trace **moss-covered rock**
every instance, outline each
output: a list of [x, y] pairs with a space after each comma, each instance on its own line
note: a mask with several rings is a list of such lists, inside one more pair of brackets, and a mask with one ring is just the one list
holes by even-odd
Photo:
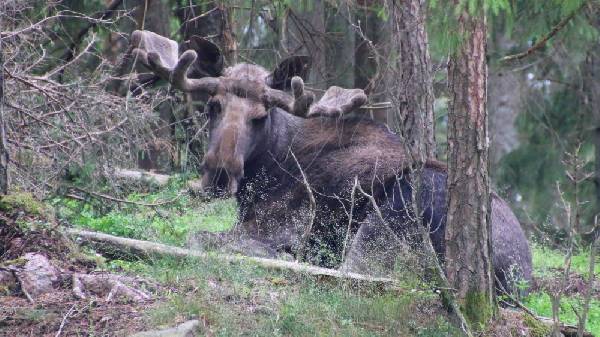
[[524, 315], [523, 319], [524, 323], [529, 329], [529, 335], [532, 337], [545, 337], [550, 336], [552, 332], [552, 328], [550, 326], [539, 321], [529, 315]]
[[0, 211], [7, 212], [14, 212], [20, 210], [27, 214], [49, 218], [52, 212], [40, 201], [35, 198], [32, 194], [24, 192], [16, 192], [5, 196], [2, 196], [0, 200]]

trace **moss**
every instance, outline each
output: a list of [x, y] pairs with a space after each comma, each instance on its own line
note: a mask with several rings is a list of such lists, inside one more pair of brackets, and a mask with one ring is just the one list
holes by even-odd
[[490, 303], [490, 297], [482, 292], [472, 290], [467, 292], [465, 299], [461, 308], [467, 320], [475, 330], [483, 330], [492, 317], [494, 312], [494, 307], [493, 303]]
[[27, 261], [27, 259], [23, 258], [20, 257], [15, 259], [4, 261], [1, 264], [0, 262], [0, 267], [4, 268], [13, 267], [21, 267], [25, 265]]
[[0, 211], [8, 212], [12, 212], [20, 210], [28, 214], [46, 217], [49, 217], [49, 211], [44, 204], [35, 198], [32, 194], [23, 192], [17, 192], [2, 197], [0, 200]]
[[529, 335], [533, 337], [543, 337], [550, 336], [552, 332], [552, 328], [548, 325], [541, 322], [529, 315], [524, 315], [523, 321], [525, 325], [529, 328]]

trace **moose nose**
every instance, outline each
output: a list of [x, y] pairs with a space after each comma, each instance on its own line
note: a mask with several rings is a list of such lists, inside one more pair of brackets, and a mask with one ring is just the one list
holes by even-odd
[[203, 168], [203, 173], [200, 186], [203, 192], [214, 196], [221, 197], [234, 196], [239, 190], [239, 183], [243, 176], [243, 158], [239, 156], [231, 156], [228, 158], [219, 158], [213, 153], [209, 151], [205, 156], [202, 166]]

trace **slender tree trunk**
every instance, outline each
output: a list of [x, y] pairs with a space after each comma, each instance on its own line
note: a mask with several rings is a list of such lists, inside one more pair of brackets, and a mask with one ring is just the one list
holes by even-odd
[[448, 123], [448, 206], [446, 236], [446, 271], [450, 286], [457, 290], [456, 295], [465, 316], [475, 329], [486, 325], [495, 312], [495, 302], [493, 289], [491, 249], [490, 241], [491, 233], [489, 210], [490, 210], [488, 164], [488, 133], [486, 103], [487, 68], [486, 61], [486, 22], [484, 13], [471, 16], [465, 12], [458, 17], [458, 34], [462, 37], [462, 41], [449, 63], [448, 73], [450, 100]]
[[219, 46], [228, 65], [234, 65], [237, 61], [237, 45], [232, 24], [231, 13], [229, 9], [223, 4], [216, 2], [210, 2], [204, 5], [190, 5], [189, 0], [182, 0], [176, 13], [182, 23], [181, 32], [184, 40], [188, 40], [192, 35], [197, 35], [207, 39]]
[[[488, 92], [488, 98], [490, 133], [490, 162], [493, 176], [494, 168], [498, 165], [501, 159], [507, 154], [518, 147], [519, 143], [518, 133], [515, 122], [521, 108], [524, 85], [524, 79], [523, 72], [518, 72], [507, 69], [498, 64], [490, 65], [490, 70]], [[491, 39], [492, 44], [490, 54], [497, 55], [504, 55], [516, 44], [505, 35], [501, 26]]]
[[[600, 213], [600, 41], [596, 41], [588, 51], [582, 72], [583, 76], [584, 94], [584, 106], [592, 117], [594, 125], [592, 136], [593, 142], [595, 149], [595, 191], [596, 196], [595, 200], [596, 206], [595, 205], [596, 213]], [[600, 15], [600, 10], [593, 10], [589, 15], [592, 24], [596, 29], [600, 29], [600, 18], [597, 17]]]
[[[384, 86], [381, 80], [382, 75], [379, 63], [380, 57], [388, 47], [385, 45], [387, 40], [388, 31], [385, 27], [385, 22], [378, 18], [370, 6], [374, 6], [368, 1], [359, 1], [356, 8], [356, 23], [358, 30], [355, 35], [356, 43], [354, 58], [355, 62], [354, 76], [355, 82], [355, 87], [364, 89], [369, 98], [369, 103], [376, 103], [386, 101], [385, 95], [381, 94]], [[370, 109], [369, 114], [373, 119], [383, 123], [387, 123], [387, 111], [383, 108]], [[382, 0], [371, 1], [378, 2]]]
[[4, 53], [2, 41], [0, 39], [0, 195], [6, 195], [8, 192], [9, 183], [8, 168], [8, 164], [9, 156], [7, 146], [5, 127], [4, 123], [5, 119], [4, 112], [5, 114], [4, 105]]
[[413, 158], [417, 162], [422, 162], [428, 158], [435, 158], [434, 118], [433, 107], [434, 97], [431, 76], [430, 58], [428, 50], [428, 38], [425, 26], [425, 16], [426, 0], [408, 0], [400, 2], [393, 0], [385, 0], [386, 9], [388, 14], [389, 34], [388, 52], [386, 62], [384, 81], [387, 95], [392, 104], [392, 108], [388, 112], [388, 126], [403, 137]]
[[309, 75], [308, 82], [311, 87], [323, 89], [327, 88], [327, 67], [326, 58], [327, 52], [325, 46], [325, 22], [324, 11], [325, 9], [324, 0], [316, 0], [312, 1], [301, 1], [299, 5], [288, 8], [285, 17], [283, 40], [282, 45], [287, 56], [296, 55], [307, 55], [312, 57], [312, 66]]

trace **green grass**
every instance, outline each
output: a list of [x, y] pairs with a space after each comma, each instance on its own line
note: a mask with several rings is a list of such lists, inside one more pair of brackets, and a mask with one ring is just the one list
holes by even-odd
[[232, 227], [237, 219], [237, 212], [234, 200], [218, 200], [207, 202], [199, 201], [186, 195], [180, 195], [179, 191], [183, 188], [184, 182], [175, 178], [170, 185], [154, 193], [141, 194], [134, 193], [127, 196], [125, 200], [141, 203], [150, 204], [173, 200], [173, 202], [157, 207], [150, 207], [131, 204], [111, 204], [104, 200], [89, 202], [62, 198], [58, 198], [53, 201], [58, 216], [75, 226], [120, 236], [166, 243], [179, 246], [184, 245], [190, 233], [201, 231], [223, 231]]
[[[539, 279], [544, 279], [562, 277], [562, 271], [564, 267], [565, 253], [538, 245], [532, 245], [534, 276]], [[539, 291], [531, 294], [524, 299], [523, 303], [538, 315], [548, 317], [552, 317], [552, 309], [550, 297], [545, 291]], [[563, 322], [575, 325], [577, 324], [577, 316], [573, 308], [580, 311], [583, 301], [579, 295], [572, 296], [563, 296], [561, 303], [560, 318]], [[571, 272], [584, 276], [587, 282], [589, 266], [589, 252], [585, 251], [580, 251], [572, 256], [571, 267]], [[590, 309], [586, 328], [596, 336], [600, 336], [600, 299], [593, 299], [590, 304]], [[600, 263], [597, 262], [595, 268], [595, 274], [597, 278], [600, 276]]]
[[[174, 322], [201, 317], [216, 336], [252, 335], [257, 336], [394, 336], [398, 335], [417, 336], [450, 336], [455, 333], [447, 322], [441, 309], [437, 295], [419, 290], [398, 293], [381, 291], [377, 289], [355, 289], [338, 282], [324, 283], [306, 275], [269, 271], [251, 264], [233, 264], [215, 260], [200, 260], [178, 261], [174, 259], [163, 258], [152, 261], [134, 262], [115, 260], [106, 263], [109, 269], [142, 275], [159, 281], [169, 289], [164, 295], [165, 303], [147, 313], [148, 319], [155, 325], [172, 326]], [[76, 226], [116, 235], [179, 245], [184, 245], [189, 235], [199, 231], [223, 231], [233, 227], [237, 217], [235, 201], [231, 200], [199, 201], [185, 195], [177, 197], [185, 182], [181, 179], [175, 179], [166, 187], [152, 193], [134, 193], [124, 197], [131, 201], [151, 203], [175, 199], [174, 202], [158, 207], [149, 207], [127, 204], [112, 204], [102, 201], [85, 202], [68, 199], [54, 199], [56, 215]], [[564, 266], [564, 253], [534, 244], [532, 248], [535, 278], [555, 278]], [[523, 300], [526, 305], [539, 315], [551, 317], [550, 297], [542, 292], [534, 292]], [[571, 307], [579, 308], [580, 298], [566, 296], [561, 303], [561, 320], [576, 325], [576, 316]], [[600, 300], [595, 299], [591, 304], [587, 328], [600, 337]], [[587, 276], [589, 259], [588, 252], [579, 251], [572, 258], [572, 272]], [[409, 289], [424, 289], [419, 276], [403, 271], [397, 278]], [[595, 270], [600, 276], [600, 262]]]
[[[532, 254], [534, 269], [534, 277], [544, 277], [555, 276], [558, 270], [562, 270], [565, 266], [565, 253], [536, 244], [532, 244]], [[583, 275], [587, 277], [589, 268], [589, 252], [585, 250], [582, 250], [573, 255], [571, 261], [571, 271]], [[600, 261], [597, 260], [595, 267], [595, 274], [600, 276]]]
[[382, 291], [374, 287], [360, 288], [352, 287], [345, 283], [334, 281], [322, 282], [311, 276], [281, 271], [266, 270], [253, 264], [225, 264], [216, 260], [210, 261], [191, 260], [180, 262], [170, 259], [160, 259], [147, 264], [136, 263], [128, 267], [148, 277], [156, 278], [176, 291], [166, 295], [167, 302], [147, 314], [150, 321], [158, 325], [169, 325], [173, 322], [200, 317], [205, 321], [216, 336], [237, 336], [241, 335], [266, 336], [451, 336], [457, 334], [446, 320], [436, 294], [425, 291]]
[[[524, 304], [538, 315], [546, 317], [552, 317], [552, 309], [550, 297], [547, 293], [537, 292], [526, 297], [523, 302]], [[561, 308], [559, 316], [562, 322], [577, 325], [578, 321], [573, 308], [580, 310], [583, 300], [578, 296], [576, 297], [565, 297], [561, 299]], [[593, 299], [590, 304], [590, 310], [588, 316], [586, 329], [596, 336], [600, 336], [600, 300], [596, 299]]]

